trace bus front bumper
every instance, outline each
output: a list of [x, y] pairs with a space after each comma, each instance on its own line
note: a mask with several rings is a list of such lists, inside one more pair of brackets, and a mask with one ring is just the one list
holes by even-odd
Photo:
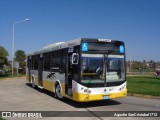
[[121, 98], [127, 96], [127, 89], [124, 90], [120, 92], [113, 93], [109, 94], [85, 94], [81, 93], [73, 92], [73, 100], [80, 102], [87, 102], [92, 101], [105, 100], [110, 99]]

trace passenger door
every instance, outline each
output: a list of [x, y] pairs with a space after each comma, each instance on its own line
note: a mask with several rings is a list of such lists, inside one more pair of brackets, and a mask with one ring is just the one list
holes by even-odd
[[72, 47], [68, 49], [67, 58], [66, 64], [67, 63], [66, 69], [66, 73], [65, 86], [65, 90], [67, 95], [72, 96], [72, 80], [78, 81], [79, 75], [78, 71], [79, 67], [79, 64], [74, 65], [73, 63], [72, 65], [72, 54], [75, 53], [79, 54], [78, 49], [78, 47]]
[[38, 86], [42, 86], [41, 87], [43, 86], [42, 81], [43, 76], [42, 78], [43, 66], [43, 56], [41, 54], [39, 57], [39, 61], [38, 64], [39, 62], [38, 69]]

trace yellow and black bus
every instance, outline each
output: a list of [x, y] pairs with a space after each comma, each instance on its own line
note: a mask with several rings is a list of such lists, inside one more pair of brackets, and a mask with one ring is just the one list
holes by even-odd
[[32, 87], [38, 86], [39, 88], [48, 90], [55, 93], [55, 97], [59, 99], [66, 97], [73, 100], [80, 102], [84, 102], [101, 100], [112, 99], [121, 97], [125, 97], [127, 95], [126, 82], [125, 57], [125, 47], [124, 42], [116, 40], [104, 39], [83, 38], [79, 38], [71, 41], [65, 42], [61, 42], [48, 45], [37, 51], [27, 55], [27, 71], [26, 73], [28, 82], [32, 83]]

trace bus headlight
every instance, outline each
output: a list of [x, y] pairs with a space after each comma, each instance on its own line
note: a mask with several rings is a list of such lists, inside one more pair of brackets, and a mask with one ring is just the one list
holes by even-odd
[[87, 91], [87, 89], [84, 89], [85, 94]]
[[84, 88], [84, 93], [90, 94], [91, 92], [91, 90], [85, 89]]
[[118, 89], [120, 90], [118, 91], [121, 91], [125, 89], [126, 87], [126, 85], [124, 85]]
[[119, 88], [119, 91], [123, 90], [121, 89], [123, 88]]
[[88, 90], [88, 94], [92, 93], [91, 92], [91, 90]]

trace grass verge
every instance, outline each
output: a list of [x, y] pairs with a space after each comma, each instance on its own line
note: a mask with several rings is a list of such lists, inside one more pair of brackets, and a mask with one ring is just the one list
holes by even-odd
[[11, 76], [13, 75], [4, 76], [0, 76], [0, 80], [11, 78], [20, 77], [25, 77], [25, 75], [23, 74], [19, 74], [21, 75], [15, 75]]
[[5, 119], [0, 117], [0, 120], [7, 120]]
[[160, 77], [152, 76], [127, 76], [127, 83], [128, 93], [131, 94], [136, 94], [145, 95], [158, 96], [159, 98], [160, 94]]

